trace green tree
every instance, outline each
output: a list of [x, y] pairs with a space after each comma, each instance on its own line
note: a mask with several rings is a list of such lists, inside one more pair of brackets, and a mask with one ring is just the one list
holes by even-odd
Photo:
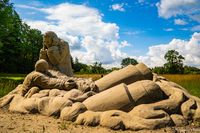
[[79, 62], [78, 58], [75, 58], [75, 63], [74, 61], [73, 69], [75, 73], [81, 73], [79, 72], [83, 73], [86, 73], [88, 70], [88, 66], [85, 64]]
[[75, 73], [88, 74], [103, 74], [107, 73], [107, 70], [106, 69], [102, 67], [102, 63], [100, 62], [95, 62], [94, 64], [90, 65], [89, 65], [79, 62], [78, 58], [75, 58], [75, 60], [73, 64], [74, 64], [73, 67], [73, 69]]
[[24, 69], [20, 69], [21, 72], [24, 73], [32, 71], [34, 69], [34, 65], [37, 60], [38, 60], [39, 56], [39, 52], [42, 47], [42, 42], [43, 40], [41, 31], [40, 31], [36, 29], [32, 29], [25, 23], [22, 24], [22, 28], [21, 30], [23, 34], [22, 33], [21, 43], [20, 48], [21, 46], [21, 53], [20, 51], [21, 62], [19, 63], [23, 63], [27, 65], [26, 66]]
[[182, 73], [184, 72], [183, 64], [183, 60], [185, 59], [182, 55], [178, 54], [180, 53], [174, 50], [168, 50], [164, 57], [167, 61], [168, 62], [164, 64], [164, 67], [166, 72], [171, 74]]
[[0, 3], [0, 17], [1, 15], [0, 24], [0, 67], [0, 72], [17, 73], [27, 73], [33, 70], [34, 64], [38, 59], [39, 53], [39, 51], [42, 46], [42, 35], [40, 31], [35, 29], [31, 29], [28, 25], [22, 22], [19, 16], [15, 10], [14, 11], [13, 5], [8, 1], [10, 0], [1, 0]]
[[136, 60], [133, 58], [128, 57], [124, 59], [123, 59], [121, 63], [121, 66], [124, 67], [125, 67], [131, 64], [134, 65], [138, 64], [137, 60]]
[[200, 69], [195, 67], [189, 66], [184, 66], [184, 74], [200, 74]]
[[92, 73], [99, 74], [105, 74], [106, 72], [106, 70], [102, 67], [102, 63], [100, 62], [95, 62], [91, 67], [92, 71], [91, 69]]
[[152, 70], [152, 72], [159, 74], [165, 74], [166, 73], [164, 67], [154, 67]]
[[18, 63], [19, 59], [18, 61], [20, 51], [21, 35], [21, 30], [20, 32], [21, 26], [21, 21], [18, 14], [17, 14], [13, 8], [13, 5], [9, 3], [9, 0], [4, 0], [0, 1], [0, 17], [1, 15], [0, 24], [0, 64], [1, 68], [0, 71], [7, 72], [16, 72], [18, 68], [16, 65], [16, 63]]

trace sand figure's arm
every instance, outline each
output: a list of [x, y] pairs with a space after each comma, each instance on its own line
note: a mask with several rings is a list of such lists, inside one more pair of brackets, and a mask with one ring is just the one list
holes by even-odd
[[49, 48], [48, 47], [47, 54], [48, 55], [50, 62], [54, 65], [59, 65], [60, 63], [60, 61], [61, 63], [63, 59], [66, 59], [67, 54], [69, 51], [67, 45], [63, 44], [61, 44], [57, 46], [53, 46]]
[[49, 48], [48, 47], [47, 54], [49, 59], [52, 65], [56, 66], [59, 65], [60, 61], [58, 57], [60, 56], [60, 55], [59, 51], [58, 46], [53, 46]]
[[73, 89], [74, 87], [75, 89], [77, 85], [76, 84], [76, 83], [70, 80], [67, 80], [55, 78], [51, 78], [47, 76], [43, 75], [44, 76], [41, 76], [36, 79], [35, 78], [34, 85], [35, 86], [36, 86], [42, 89], [54, 89], [54, 88], [58, 89], [67, 90], [67, 91]]

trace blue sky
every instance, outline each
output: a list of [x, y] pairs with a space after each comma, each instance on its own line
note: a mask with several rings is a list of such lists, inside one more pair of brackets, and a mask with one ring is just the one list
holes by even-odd
[[20, 17], [32, 27], [40, 30], [43, 32], [50, 30], [55, 31], [59, 37], [69, 42], [71, 47], [72, 57], [78, 57], [83, 63], [92, 63], [95, 61], [100, 61], [106, 66], [111, 67], [120, 65], [120, 60], [128, 56], [135, 58], [151, 67], [164, 65], [165, 61], [163, 57], [167, 50], [172, 49], [179, 51], [186, 59], [184, 63], [186, 65], [190, 65], [200, 67], [200, 6], [200, 0], [119, 0], [58, 0], [54, 1], [44, 0], [11, 0]]

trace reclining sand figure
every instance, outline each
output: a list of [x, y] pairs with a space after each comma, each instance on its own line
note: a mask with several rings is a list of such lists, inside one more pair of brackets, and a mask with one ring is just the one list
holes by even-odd
[[48, 64], [45, 60], [41, 59], [42, 60], [37, 61], [35, 65], [35, 71], [32, 72], [27, 75], [24, 80], [22, 90], [22, 95], [25, 95], [28, 91], [29, 90], [33, 87], [35, 87], [39, 89], [39, 90], [46, 89], [55, 89], [53, 88], [62, 89], [68, 91], [72, 89], [77, 87], [75, 82], [66, 77], [62, 78], [57, 77], [51, 74], [48, 70]]
[[85, 99], [92, 94], [94, 94], [94, 91], [97, 91], [97, 89], [93, 81], [89, 79], [77, 78], [73, 77], [69, 77], [64, 74], [59, 72], [60, 71], [48, 70], [48, 64], [45, 60], [41, 59], [37, 61], [35, 65], [35, 71], [32, 72], [28, 74], [24, 80], [21, 91], [23, 97], [24, 94], [26, 98], [27, 97], [30, 97], [35, 93], [39, 92], [39, 90], [50, 89], [55, 89], [64, 90], [68, 91], [72, 89], [77, 89], [85, 93], [85, 92], [89, 92], [79, 98], [75, 98], [70, 100], [77, 101], [81, 101]]
[[24, 80], [23, 83], [24, 84], [19, 85], [12, 91], [4, 99], [5, 102], [1, 105], [4, 105], [12, 99], [14, 95], [12, 94], [21, 94], [19, 95], [26, 97], [24, 98], [29, 98], [33, 95], [37, 93], [41, 90], [55, 89], [68, 91], [72, 89], [77, 89], [84, 93], [80, 95], [80, 92], [74, 91], [71, 92], [74, 93], [78, 93], [77, 96], [78, 97], [70, 97], [69, 99], [72, 101], [78, 101], [80, 102], [97, 93], [95, 92], [98, 91], [95, 84], [94, 83], [91, 79], [86, 79], [73, 77], [69, 77], [62, 73], [58, 71], [50, 70], [48, 68], [48, 64], [45, 60], [41, 59], [37, 61], [35, 65], [35, 70], [27, 75]]

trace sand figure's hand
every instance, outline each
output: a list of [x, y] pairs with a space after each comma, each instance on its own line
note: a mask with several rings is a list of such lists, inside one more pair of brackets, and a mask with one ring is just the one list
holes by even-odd
[[42, 48], [41, 50], [40, 48], [40, 53], [43, 54], [47, 54], [47, 49]]
[[68, 90], [67, 91], [72, 89], [77, 88], [77, 86], [76, 82], [75, 82], [72, 80], [68, 80], [68, 81], [64, 83], [64, 90]]
[[82, 102], [87, 99], [87, 98], [96, 94], [95, 92], [91, 91], [88, 92], [83, 94], [83, 95], [73, 98], [69, 98], [69, 100], [71, 100], [73, 102]]
[[68, 82], [76, 82], [74, 80], [69, 78], [67, 81]]
[[38, 93], [40, 89], [37, 87], [33, 87], [25, 94], [25, 98], [30, 98], [33, 94]]
[[40, 58], [41, 59], [46, 59], [44, 60], [48, 59], [47, 53], [47, 49], [42, 48], [40, 51], [40, 56], [39, 54]]
[[90, 84], [91, 91], [94, 92], [99, 92], [99, 90], [96, 84], [94, 82]]

